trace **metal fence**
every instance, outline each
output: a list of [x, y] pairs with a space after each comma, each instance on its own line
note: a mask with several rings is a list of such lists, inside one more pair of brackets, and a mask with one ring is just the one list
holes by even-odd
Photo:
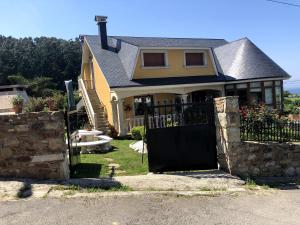
[[264, 142], [268, 141], [281, 142], [300, 142], [300, 122], [280, 121], [257, 121], [246, 119], [241, 119], [241, 139], [244, 141], [257, 141]]

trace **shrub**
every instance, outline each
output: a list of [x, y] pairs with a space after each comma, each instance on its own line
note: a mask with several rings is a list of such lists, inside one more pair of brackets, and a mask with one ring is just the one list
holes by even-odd
[[31, 97], [29, 100], [29, 101], [26, 106], [25, 109], [26, 112], [38, 112], [47, 110], [44, 108], [46, 108], [46, 104], [45, 100], [39, 97], [37, 98]]
[[23, 104], [24, 100], [24, 98], [22, 96], [18, 95], [12, 98], [12, 103], [15, 107], [15, 105], [19, 105]]
[[141, 140], [143, 139], [145, 135], [144, 130], [144, 126], [139, 126], [132, 128], [131, 133], [132, 138], [136, 140]]
[[54, 110], [62, 110], [66, 107], [65, 96], [59, 93], [55, 93], [52, 97], [52, 98], [54, 101]]

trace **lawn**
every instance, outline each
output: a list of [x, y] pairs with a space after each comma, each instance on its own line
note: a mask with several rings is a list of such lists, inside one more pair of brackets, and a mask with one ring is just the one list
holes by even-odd
[[[142, 154], [137, 153], [130, 148], [129, 149], [129, 144], [135, 141], [132, 140], [113, 140], [111, 144], [113, 147], [113, 151], [107, 153], [95, 154], [81, 154], [81, 164], [77, 166], [77, 170], [75, 175], [73, 177], [77, 178], [90, 177], [105, 177], [114, 176], [131, 175], [148, 174], [148, 165], [147, 156], [148, 155], [144, 154], [144, 162], [142, 165]], [[108, 165], [113, 163], [121, 166], [114, 171], [109, 169]]]

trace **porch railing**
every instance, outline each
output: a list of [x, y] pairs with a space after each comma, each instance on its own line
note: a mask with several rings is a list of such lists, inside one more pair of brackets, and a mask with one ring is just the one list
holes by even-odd
[[95, 112], [94, 111], [88, 95], [86, 87], [84, 81], [80, 78], [78, 81], [79, 89], [81, 90], [83, 98], [84, 104], [85, 104], [87, 113], [91, 122], [95, 129], [96, 127], [97, 129], [97, 117]]
[[[173, 123], [177, 123], [175, 122], [178, 121], [182, 120], [182, 115], [180, 114], [167, 114], [165, 115], [149, 116], [148, 119], [149, 128], [158, 127], [167, 127], [169, 122], [173, 121]], [[127, 133], [129, 133], [133, 127], [140, 126], [144, 126], [144, 116], [138, 116], [134, 117], [128, 118], [125, 120], [125, 129]]]

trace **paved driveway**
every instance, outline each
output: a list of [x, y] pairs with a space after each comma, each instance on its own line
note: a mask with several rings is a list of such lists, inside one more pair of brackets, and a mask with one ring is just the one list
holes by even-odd
[[146, 225], [163, 225], [167, 224], [174, 225], [184, 224], [193, 225], [212, 225], [229, 224], [227, 225], [243, 224], [247, 225], [260, 224], [267, 225], [272, 224], [285, 225], [300, 224], [300, 190], [282, 190], [280, 191], [262, 191], [247, 193], [224, 194], [216, 197], [206, 196], [200, 196], [186, 197], [170, 195], [151, 194], [90, 198], [62, 198], [58, 199], [50, 198], [0, 202], [0, 225], [18, 224], [23, 225], [27, 225], [40, 224], [44, 225], [65, 224], [116, 225], [120, 224], [135, 225], [139, 224]]

